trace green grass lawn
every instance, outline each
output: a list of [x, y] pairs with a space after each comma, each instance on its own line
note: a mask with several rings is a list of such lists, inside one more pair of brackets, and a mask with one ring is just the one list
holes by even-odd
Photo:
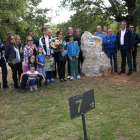
[[[21, 94], [20, 90], [10, 89], [2, 90], [0, 93], [0, 140], [84, 140], [83, 134], [82, 121], [81, 116], [71, 121], [70, 115], [68, 98], [75, 95], [79, 94], [94, 88], [95, 94], [95, 103], [96, 107], [91, 111], [85, 114], [86, 120], [88, 140], [140, 140], [140, 66], [139, 64], [140, 60], [138, 57], [138, 71], [133, 73], [130, 77], [126, 76], [126, 74], [120, 75], [114, 74], [108, 77], [94, 78], [88, 78], [83, 76], [81, 81], [76, 80], [63, 83], [61, 83], [57, 78], [56, 83], [49, 84], [48, 86], [43, 85], [39, 90], [31, 93], [29, 90], [29, 87], [25, 87], [27, 92], [25, 94]], [[11, 86], [13, 84], [10, 74], [10, 69], [9, 72], [9, 76], [8, 80]], [[120, 69], [120, 55], [118, 55], [119, 63], [119, 71]], [[138, 55], [139, 57], [140, 51], [139, 49]]]

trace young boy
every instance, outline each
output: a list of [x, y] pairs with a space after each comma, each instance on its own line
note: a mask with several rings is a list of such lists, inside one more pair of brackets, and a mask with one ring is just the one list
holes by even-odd
[[20, 81], [21, 83], [23, 74], [27, 73], [26, 74], [28, 75], [28, 82], [30, 87], [30, 91], [33, 91], [33, 87], [35, 91], [36, 89], [37, 91], [37, 86], [39, 81], [39, 77], [36, 76], [39, 75], [43, 76], [43, 79], [45, 79], [43, 75], [37, 71], [35, 71], [35, 66], [31, 64], [29, 67], [29, 71], [28, 71], [22, 74], [21, 77]]
[[69, 40], [70, 40], [68, 45], [67, 43], [67, 50], [68, 56], [70, 60], [70, 69], [71, 75], [70, 80], [73, 80], [74, 78], [74, 68], [75, 70], [75, 74], [77, 79], [80, 80], [81, 80], [81, 78], [78, 72], [78, 59], [80, 50], [78, 44], [74, 42], [74, 38], [73, 34], [69, 34]]
[[[50, 44], [48, 34], [47, 28], [45, 27], [43, 27], [42, 30], [43, 35], [40, 39], [39, 41], [39, 45], [43, 48], [43, 54], [45, 54], [47, 58], [48, 59], [52, 57], [54, 53], [53, 50], [50, 50]], [[53, 77], [53, 71], [46, 71], [46, 81], [47, 83], [54, 82], [55, 82], [54, 78]]]

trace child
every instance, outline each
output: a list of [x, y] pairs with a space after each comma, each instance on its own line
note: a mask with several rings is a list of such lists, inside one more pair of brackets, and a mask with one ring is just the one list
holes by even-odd
[[42, 73], [45, 78], [46, 76], [46, 66], [47, 60], [46, 55], [43, 54], [43, 49], [40, 45], [38, 48], [38, 55], [36, 57], [36, 61], [39, 65], [39, 73]]
[[[33, 87], [36, 91], [37, 90], [37, 86], [39, 81], [39, 77], [36, 76], [39, 75], [43, 76], [42, 74], [37, 71], [35, 71], [35, 66], [31, 64], [29, 67], [29, 71], [27, 71], [27, 72], [22, 74], [21, 77], [20, 82], [21, 84], [23, 74], [27, 74], [28, 76], [28, 82], [30, 87], [30, 91], [33, 91]], [[42, 78], [45, 79], [44, 77]]]
[[[51, 58], [52, 57], [54, 53], [53, 50], [50, 50], [50, 44], [48, 34], [47, 29], [48, 28], [44, 27], [42, 29], [43, 36], [42, 36], [39, 41], [39, 45], [43, 48], [43, 53], [46, 55], [47, 59]], [[53, 77], [53, 71], [46, 71], [46, 81], [47, 83], [54, 82], [55, 82], [54, 78]]]
[[80, 80], [81, 80], [81, 78], [78, 72], [78, 59], [80, 50], [78, 44], [73, 41], [74, 39], [74, 38], [73, 34], [69, 34], [69, 40], [70, 40], [68, 45], [67, 43], [67, 50], [68, 56], [70, 60], [70, 69], [71, 75], [70, 80], [73, 80], [74, 78], [74, 68], [75, 70], [75, 74], [77, 79]]

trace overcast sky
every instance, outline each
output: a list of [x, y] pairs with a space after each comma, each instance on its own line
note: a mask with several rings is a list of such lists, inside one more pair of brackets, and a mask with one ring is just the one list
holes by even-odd
[[[62, 0], [42, 0], [42, 1], [39, 6], [41, 8], [51, 8], [53, 11], [50, 12], [50, 16], [52, 17], [52, 21], [51, 22], [56, 24], [64, 22], [67, 22], [71, 15], [72, 15], [76, 12], [69, 11], [65, 9], [64, 11], [64, 8], [62, 12], [62, 9], [58, 8], [59, 4], [60, 6], [60, 1]], [[56, 14], [59, 14], [59, 16], [56, 16]]]
[[[52, 17], [52, 21], [51, 22], [55, 24], [61, 23], [63, 22], [67, 22], [69, 20], [70, 16], [74, 14], [75, 13], [74, 11], [70, 11], [65, 9], [65, 11], [63, 8], [63, 10], [58, 7], [60, 5], [60, 1], [63, 1], [61, 0], [42, 0], [42, 1], [39, 6], [41, 8], [52, 8], [50, 9], [54, 10], [49, 12], [51, 17]], [[110, 4], [109, 3], [108, 0], [105, 0], [105, 4], [106, 6]], [[59, 14], [59, 16], [56, 15]]]

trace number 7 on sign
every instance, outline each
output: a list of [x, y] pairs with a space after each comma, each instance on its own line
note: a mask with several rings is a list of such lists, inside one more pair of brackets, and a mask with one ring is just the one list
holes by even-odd
[[82, 99], [79, 100], [74, 103], [78, 104], [78, 113], [80, 113], [81, 106], [82, 102]]

